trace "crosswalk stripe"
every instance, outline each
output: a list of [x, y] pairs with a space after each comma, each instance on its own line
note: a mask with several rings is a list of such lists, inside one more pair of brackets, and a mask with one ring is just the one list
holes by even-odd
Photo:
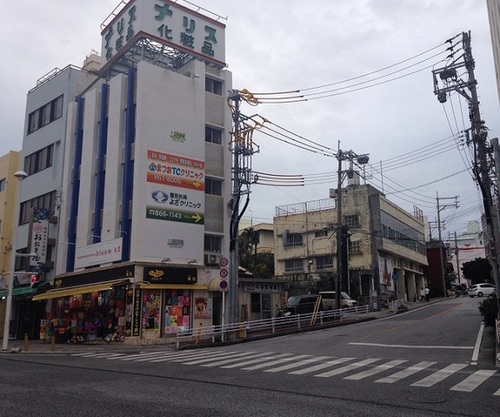
[[352, 360], [356, 359], [354, 358], [339, 358], [320, 364], [299, 370], [290, 372], [288, 374], [301, 375], [308, 373], [312, 373], [325, 368], [329, 367], [346, 362]]
[[113, 360], [131, 361], [144, 357], [153, 357], [158, 355], [159, 354], [163, 353], [164, 352], [160, 352], [156, 351], [157, 352], [151, 352], [139, 354], [130, 355], [119, 357], [111, 357], [106, 359]]
[[229, 369], [246, 366], [249, 365], [260, 362], [263, 360], [270, 360], [285, 357], [293, 355], [289, 353], [283, 353], [281, 354], [277, 354], [269, 356], [265, 356], [261, 358], [257, 358], [251, 359], [250, 360], [239, 363], [228, 365], [223, 366], [220, 368]]
[[[219, 352], [211, 354], [207, 352], [205, 355], [199, 356], [194, 356], [190, 355], [182, 357], [177, 357], [171, 361], [174, 362], [182, 362], [183, 364], [194, 365], [201, 363], [204, 363], [204, 361], [217, 359], [226, 357], [231, 354], [228, 352]], [[188, 362], [185, 363], [186, 359]], [[233, 354], [237, 354], [235, 353], [233, 352]]]
[[215, 360], [227, 360], [231, 358], [237, 358], [246, 357], [255, 354], [255, 352], [243, 352], [230, 354], [232, 353], [228, 352], [225, 355], [213, 357], [208, 357], [201, 359], [186, 361], [188, 362], [180, 361], [185, 365], [199, 365], [204, 364], [208, 362], [212, 362]]
[[348, 380], [360, 380], [369, 377], [387, 370], [406, 362], [408, 360], [393, 360], [381, 365], [380, 365], [368, 370], [354, 374], [344, 378]]
[[[230, 358], [206, 364], [201, 365], [201, 366], [206, 367], [214, 367], [219, 366], [226, 365], [230, 363], [237, 362], [242, 360], [246, 358], [238, 357], [236, 358], [232, 357]], [[268, 355], [270, 354], [267, 352], [262, 352], [260, 353], [252, 353], [251, 356], [253, 358], [257, 358]]]
[[492, 395], [496, 396], [500, 396], [500, 389], [499, 389]]
[[337, 375], [348, 372], [350, 371], [372, 363], [381, 360], [378, 358], [370, 358], [351, 364], [347, 365], [343, 367], [339, 368], [324, 373], [313, 375], [316, 377], [329, 377]]
[[261, 369], [263, 368], [272, 366], [286, 362], [289, 362], [297, 359], [301, 359], [309, 357], [311, 357], [311, 355], [299, 355], [297, 356], [296, 356], [285, 358], [278, 359], [270, 362], [267, 362], [256, 365], [249, 367], [241, 368], [244, 370], [254, 370]]
[[328, 356], [320, 356], [318, 357], [314, 357], [302, 360], [299, 361], [291, 364], [282, 365], [282, 366], [265, 370], [264, 372], [270, 372], [274, 373], [279, 372], [286, 371], [291, 369], [300, 367], [311, 364], [311, 363], [320, 361], [332, 358]]
[[472, 391], [485, 381], [496, 373], [496, 370], [478, 370], [468, 377], [465, 380], [451, 388], [452, 391], [470, 392]]
[[403, 379], [419, 372], [437, 363], [433, 361], [424, 361], [412, 366], [411, 366], [406, 369], [400, 371], [381, 379], [374, 381], [380, 383], [393, 383]]
[[149, 362], [156, 363], [169, 361], [173, 361], [173, 359], [193, 359], [202, 358], [217, 354], [218, 355], [223, 353], [219, 351], [208, 351], [198, 352], [188, 351], [186, 352], [171, 352], [161, 356], [160, 358], [156, 359], [149, 360]]
[[425, 387], [429, 387], [434, 385], [437, 383], [442, 381], [451, 375], [468, 366], [467, 364], [455, 364], [450, 365], [445, 368], [438, 371], [421, 380], [410, 385], [412, 386]]

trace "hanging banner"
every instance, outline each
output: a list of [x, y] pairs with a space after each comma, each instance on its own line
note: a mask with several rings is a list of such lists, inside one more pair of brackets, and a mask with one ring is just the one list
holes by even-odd
[[36, 254], [36, 256], [30, 257], [29, 270], [36, 272], [45, 272], [47, 249], [49, 221], [49, 210], [45, 209], [35, 208], [31, 228], [31, 253]]

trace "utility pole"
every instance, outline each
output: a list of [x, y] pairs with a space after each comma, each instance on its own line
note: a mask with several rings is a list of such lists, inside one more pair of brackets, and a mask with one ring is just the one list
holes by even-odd
[[[476, 181], [480, 188], [483, 199], [485, 227], [485, 239], [488, 243], [490, 260], [492, 267], [492, 272], [497, 291], [497, 305], [500, 306], [500, 287], [498, 263], [497, 244], [500, 234], [498, 224], [498, 207], [494, 204], [493, 195], [498, 195], [497, 183], [491, 180], [497, 177], [495, 170], [495, 163], [491, 147], [487, 145], [487, 128], [481, 117], [476, 87], [477, 83], [474, 73], [475, 62], [472, 55], [471, 46], [470, 32], [462, 32], [462, 44], [463, 54], [455, 58], [454, 48], [458, 45], [453, 43], [454, 38], [448, 41], [451, 45], [448, 49], [450, 53], [450, 63], [444, 67], [433, 70], [434, 91], [440, 103], [445, 103], [449, 92], [456, 91], [469, 102], [469, 117], [471, 124], [471, 134], [472, 138], [467, 140], [467, 144], [473, 148], [474, 158], [472, 170]], [[468, 80], [462, 79], [457, 70], [465, 67]]]
[[457, 234], [455, 231], [454, 233], [455, 251], [456, 261], [457, 277], [458, 283], [461, 283], [460, 279], [459, 252], [457, 240]]
[[[233, 124], [232, 138], [230, 146], [233, 158], [232, 167], [232, 195], [229, 205], [231, 210], [230, 231], [230, 242], [229, 249], [230, 253], [229, 274], [228, 303], [228, 324], [234, 324], [239, 321], [238, 306], [238, 283], [239, 261], [239, 223], [248, 205], [249, 201], [251, 178], [251, 158], [254, 152], [254, 149], [252, 137], [255, 126], [251, 126], [248, 122], [249, 118], [243, 115], [240, 111], [241, 96], [239, 90], [233, 90], [228, 93], [228, 98], [231, 103], [230, 107], [232, 112]], [[241, 208], [241, 201], [243, 196], [248, 197]]]
[[[337, 272], [335, 282], [335, 301], [337, 310], [341, 305], [341, 298], [342, 284], [348, 277], [348, 226], [343, 224], [342, 199], [342, 184], [345, 176], [351, 177], [355, 174], [353, 168], [356, 160], [356, 165], [364, 165], [368, 163], [369, 159], [367, 154], [359, 155], [355, 154], [352, 150], [344, 152], [340, 148], [340, 141], [339, 143], [336, 158], [338, 161], [338, 177], [336, 195], [337, 227], [336, 232], [337, 251], [336, 260]], [[349, 169], [345, 171], [343, 169], [343, 161], [350, 161]]]
[[[437, 211], [438, 235], [438, 241], [440, 257], [440, 270], [443, 289], [443, 295], [445, 298], [447, 294], [446, 289], [446, 280], [445, 267], [444, 256], [443, 252], [444, 246], [442, 239], [441, 227], [440, 212], [444, 209], [448, 207], [453, 207], [458, 208], [458, 196], [452, 197], [443, 197], [441, 199], [436, 191]], [[455, 199], [455, 204], [440, 205], [440, 200], [444, 199]]]

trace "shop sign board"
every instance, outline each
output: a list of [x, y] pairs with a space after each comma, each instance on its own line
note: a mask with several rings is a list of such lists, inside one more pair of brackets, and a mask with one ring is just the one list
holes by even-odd
[[45, 271], [47, 248], [49, 229], [49, 210], [47, 209], [35, 208], [33, 214], [33, 218], [31, 226], [31, 252], [37, 255], [30, 257], [30, 262], [29, 267], [30, 271], [43, 272]]
[[147, 37], [174, 49], [213, 63], [220, 67], [225, 67], [225, 25], [219, 22], [175, 2], [167, 0], [135, 0], [128, 3], [106, 26], [101, 33], [102, 39], [102, 55], [104, 63], [108, 61], [123, 48], [125, 49], [129, 41], [134, 41], [142, 36]]
[[95, 265], [100, 265], [122, 260], [122, 248], [123, 238], [118, 238], [109, 241], [101, 242], [95, 244], [79, 247], [76, 248], [75, 263], [75, 269], [83, 268]]
[[246, 292], [261, 293], [278, 293], [279, 291], [279, 284], [275, 283], [268, 283], [262, 282], [250, 283], [246, 282], [248, 283], [244, 283], [244, 291]]
[[143, 277], [144, 281], [151, 283], [172, 284], [197, 284], [197, 268], [179, 268], [175, 267], [169, 268], [144, 267], [144, 272]]

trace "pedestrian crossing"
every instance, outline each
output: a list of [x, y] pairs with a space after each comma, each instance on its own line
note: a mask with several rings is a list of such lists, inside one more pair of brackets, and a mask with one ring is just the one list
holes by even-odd
[[[500, 371], [480, 369], [463, 363], [440, 364], [435, 361], [424, 361], [413, 363], [406, 359], [391, 359], [320, 356], [282, 352], [232, 351], [205, 349], [184, 351], [152, 351], [136, 353], [82, 352], [71, 354], [76, 357], [125, 362], [145, 362], [158, 364], [167, 362], [178, 363], [187, 366], [197, 366], [205, 368], [238, 369], [244, 371], [259, 371], [267, 373], [286, 373], [292, 375], [306, 375], [316, 378], [330, 378], [337, 377], [347, 381], [358, 381], [370, 379], [377, 384], [392, 384], [407, 380], [410, 387], [429, 388], [449, 380], [455, 375], [450, 391], [472, 392], [492, 378], [499, 385], [491, 395], [500, 397]], [[463, 377], [461, 381], [455, 382]]]

